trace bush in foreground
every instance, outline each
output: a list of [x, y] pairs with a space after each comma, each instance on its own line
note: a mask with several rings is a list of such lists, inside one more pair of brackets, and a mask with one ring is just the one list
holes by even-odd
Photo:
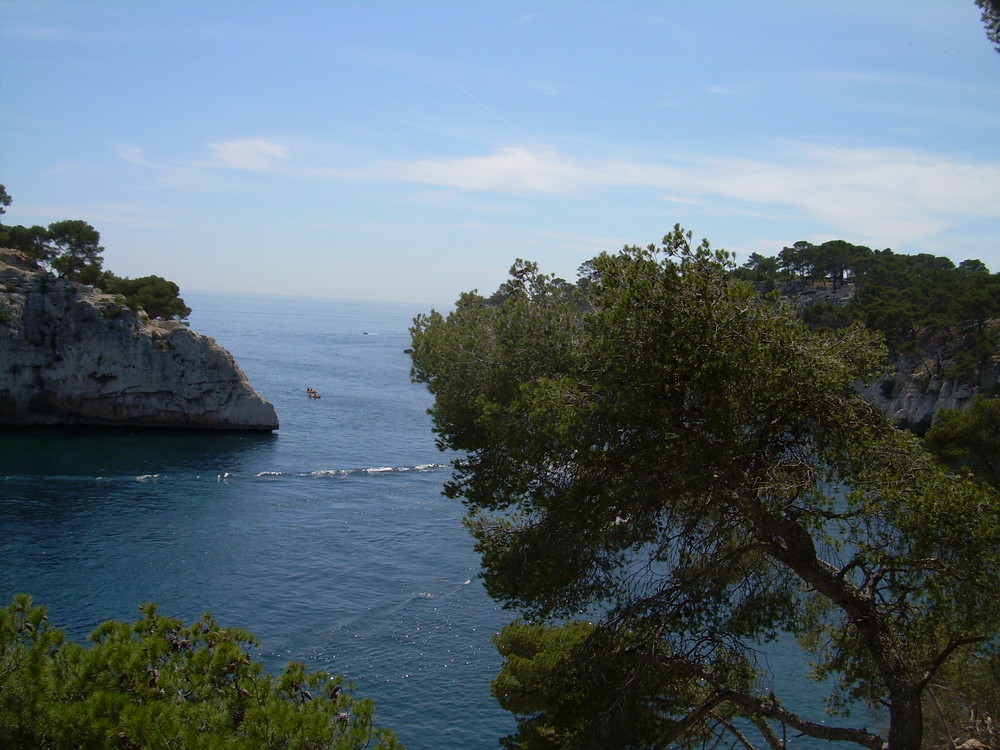
[[190, 625], [158, 615], [155, 604], [142, 605], [143, 617], [134, 623], [108, 621], [91, 633], [89, 647], [66, 640], [63, 631], [49, 625], [44, 607], [33, 606], [30, 596], [19, 594], [0, 613], [0, 747], [73, 748], [328, 748], [338, 750], [401, 748], [391, 730], [373, 726], [374, 705], [367, 699], [354, 699], [341, 679], [322, 672], [307, 672], [303, 664], [292, 661], [279, 678], [269, 674], [248, 655], [247, 648], [259, 645], [253, 635], [241, 629], [220, 626], [209, 613]]

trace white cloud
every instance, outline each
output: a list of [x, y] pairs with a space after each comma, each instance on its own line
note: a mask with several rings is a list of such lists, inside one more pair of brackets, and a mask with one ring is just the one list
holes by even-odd
[[271, 171], [279, 166], [279, 162], [287, 161], [290, 157], [289, 149], [285, 145], [262, 138], [251, 138], [218, 143], [211, 143], [207, 145], [215, 152], [215, 159], [219, 165], [229, 168], [253, 171]]
[[593, 173], [587, 166], [560, 157], [551, 149], [532, 149], [520, 147], [509, 147], [487, 156], [435, 161], [422, 161], [381, 165], [369, 174], [373, 177], [384, 177], [441, 186], [484, 191], [508, 192], [517, 194], [534, 193], [565, 194], [573, 192], [580, 186], [592, 185], [601, 181], [601, 175]]
[[958, 156], [889, 148], [859, 148], [787, 143], [768, 159], [731, 159], [678, 155], [642, 162], [617, 159], [587, 160], [568, 158], [549, 148], [508, 147], [486, 156], [380, 165], [366, 175], [371, 178], [389, 178], [459, 189], [502, 193], [565, 196], [601, 189], [653, 188], [662, 192], [666, 201], [710, 206], [723, 201], [721, 208], [730, 211], [767, 208], [787, 214], [789, 208], [840, 230], [873, 239], [890, 236], [898, 243], [937, 233], [961, 217], [1000, 218], [1000, 163], [970, 160]]
[[121, 158], [130, 163], [138, 166], [151, 167], [156, 167], [146, 157], [143, 149], [137, 146], [130, 144], [121, 144], [115, 148], [116, 152]]
[[78, 161], [66, 161], [54, 165], [47, 170], [45, 174], [52, 175], [75, 171], [86, 165]]
[[785, 155], [772, 161], [717, 160], [693, 183], [698, 191], [753, 204], [769, 204], [795, 208], [842, 230], [848, 230], [870, 238], [892, 236], [897, 242], [911, 240], [938, 232], [960, 217], [974, 216], [1000, 218], [1000, 195], [995, 188], [1000, 182], [1000, 164], [968, 161], [943, 155], [893, 149], [810, 146], [795, 146]]
[[571, 200], [587, 196], [606, 196], [610, 205], [651, 196], [667, 204], [693, 206], [720, 216], [743, 214], [783, 224], [793, 221], [814, 223], [818, 231], [833, 232], [875, 245], [913, 243], [950, 230], [970, 219], [1000, 220], [1000, 163], [953, 154], [880, 147], [857, 147], [787, 142], [778, 144], [767, 156], [753, 159], [716, 157], [687, 152], [661, 153], [644, 158], [579, 158], [546, 146], [510, 146], [479, 156], [374, 163], [366, 167], [348, 167], [344, 162], [357, 160], [329, 143], [297, 140], [293, 150], [287, 138], [254, 137], [208, 144], [214, 156], [209, 161], [154, 164], [135, 146], [120, 146], [117, 153], [130, 163], [160, 169], [177, 183], [203, 186], [207, 173], [228, 170], [275, 172], [300, 180], [334, 182], [354, 181], [410, 183], [482, 194], [487, 203], [496, 195], [537, 196]]

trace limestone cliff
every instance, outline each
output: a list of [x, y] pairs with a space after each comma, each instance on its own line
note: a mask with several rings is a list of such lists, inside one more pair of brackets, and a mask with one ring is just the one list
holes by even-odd
[[0, 425], [68, 424], [145, 426], [267, 431], [279, 428], [274, 406], [257, 394], [228, 351], [178, 321], [151, 321], [127, 308], [120, 297], [102, 294], [99, 290], [57, 278], [35, 267], [16, 251], [0, 250]]
[[[967, 367], [956, 367], [955, 363], [966, 343], [959, 338], [946, 338], [926, 344], [925, 350], [914, 353], [898, 353], [891, 356], [884, 374], [870, 384], [859, 385], [858, 389], [868, 401], [879, 408], [898, 426], [922, 434], [930, 428], [939, 411], [964, 408], [976, 396], [981, 394], [996, 395], [1000, 375], [1000, 351], [996, 352], [988, 363], [973, 370]], [[854, 295], [854, 285], [849, 283], [834, 286], [826, 282], [792, 282], [780, 287], [781, 298], [801, 315], [807, 307], [819, 303], [847, 306]]]
[[859, 388], [866, 400], [878, 407], [898, 426], [923, 434], [930, 428], [939, 411], [966, 407], [977, 394], [995, 394], [1000, 374], [1000, 365], [996, 361], [971, 373], [949, 374], [950, 352], [945, 351], [927, 351], [916, 354], [901, 354], [893, 357], [887, 372], [873, 383]]

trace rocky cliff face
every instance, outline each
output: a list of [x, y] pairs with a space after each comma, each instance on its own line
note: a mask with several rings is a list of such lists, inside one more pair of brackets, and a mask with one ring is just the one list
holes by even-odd
[[279, 428], [274, 406], [259, 396], [229, 353], [210, 339], [175, 321], [149, 321], [127, 308], [119, 297], [103, 294], [97, 289], [58, 279], [38, 269], [14, 251], [0, 250], [0, 424], [15, 425], [61, 424], [120, 425], [269, 431]]
[[995, 393], [1000, 375], [1000, 365], [994, 364], [975, 373], [956, 377], [947, 375], [948, 369], [939, 358], [925, 352], [921, 354], [897, 356], [890, 365], [889, 371], [871, 384], [858, 389], [867, 400], [879, 408], [898, 426], [923, 434], [930, 428], [938, 412], [947, 409], [960, 409], [966, 407], [976, 395]]
[[[991, 363], [977, 371], [955, 375], [951, 366], [962, 345], [961, 341], [953, 339], [934, 343], [928, 350], [916, 353], [895, 355], [887, 364], [886, 373], [870, 384], [858, 386], [858, 391], [871, 403], [879, 408], [898, 426], [922, 434], [930, 428], [938, 412], [948, 409], [962, 409], [978, 394], [996, 394], [1000, 377], [1000, 351], [996, 352]], [[822, 282], [794, 282], [783, 287], [780, 291], [783, 300], [794, 307], [800, 316], [807, 306], [819, 303], [847, 305], [854, 296], [853, 284], [841, 284], [836, 287]]]

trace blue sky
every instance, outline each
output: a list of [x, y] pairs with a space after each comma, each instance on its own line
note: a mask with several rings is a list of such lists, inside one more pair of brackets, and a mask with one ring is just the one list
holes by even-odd
[[516, 258], [536, 259], [544, 270], [572, 279], [580, 264], [601, 251], [658, 241], [676, 222], [745, 259], [750, 251], [770, 255], [798, 240], [844, 239], [877, 248], [979, 259], [1000, 272], [1000, 58], [987, 41], [974, 0], [553, 2], [252, 1], [0, 1], [0, 179], [14, 199], [4, 223], [44, 224], [71, 217], [87, 220], [101, 232], [106, 267], [123, 276], [162, 275], [189, 289], [394, 300], [449, 305], [463, 290], [495, 290]]

